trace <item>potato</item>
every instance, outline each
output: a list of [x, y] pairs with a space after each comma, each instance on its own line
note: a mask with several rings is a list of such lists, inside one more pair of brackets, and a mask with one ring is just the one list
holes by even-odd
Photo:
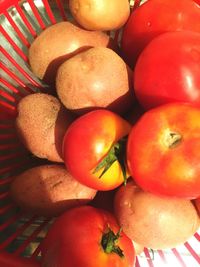
[[78, 23], [86, 29], [91, 30], [111, 30], [118, 29], [124, 25], [128, 18], [130, 14], [130, 5], [128, 0], [73, 0], [69, 0], [69, 8], [73, 16]]
[[102, 32], [94, 32], [85, 30], [76, 25], [69, 22], [60, 22], [49, 27], [40, 34], [33, 42], [30, 47], [28, 56], [30, 65], [33, 72], [37, 77], [44, 80], [47, 84], [54, 85], [55, 80], [55, 76], [58, 68], [65, 60], [82, 51], [86, 50], [91, 47], [97, 46], [114, 47], [112, 40], [110, 39], [108, 35]]
[[58, 96], [65, 107], [75, 112], [84, 113], [97, 108], [107, 108], [118, 113], [123, 113], [133, 105], [134, 100], [132, 84], [132, 72], [122, 59], [111, 49], [103, 47], [95, 47], [83, 52], [82, 52], [65, 62], [59, 67], [56, 78], [56, 88]]
[[36, 94], [31, 94], [23, 98], [18, 104], [18, 115], [16, 119], [16, 127], [19, 137], [27, 149], [32, 152], [35, 156], [57, 162], [63, 162], [62, 155], [62, 141], [67, 128], [73, 120], [72, 115], [63, 107], [58, 99], [50, 95], [45, 94], [41, 93], [34, 93]]
[[139, 244], [134, 241], [132, 241], [133, 243], [136, 255], [140, 255], [143, 251], [144, 250], [144, 246]]
[[125, 233], [134, 241], [146, 247], [154, 249], [159, 249], [172, 248], [183, 243], [191, 237], [198, 229], [200, 222], [197, 212], [191, 201], [179, 198], [162, 197], [145, 192], [138, 187], [131, 181], [127, 185], [126, 187], [122, 186], [116, 194], [114, 202], [115, 212], [117, 218]]
[[84, 205], [94, 198], [96, 191], [85, 186], [81, 184], [70, 175], [67, 171], [64, 166], [56, 164], [54, 165], [45, 165], [37, 167], [32, 168], [15, 177], [11, 184], [10, 191], [11, 196], [18, 206], [22, 208], [25, 212], [42, 216], [56, 216], [62, 213], [67, 209], [80, 205]]

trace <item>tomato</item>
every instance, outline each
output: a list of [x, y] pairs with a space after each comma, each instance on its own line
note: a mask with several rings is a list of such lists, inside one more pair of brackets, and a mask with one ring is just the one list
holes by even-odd
[[200, 5], [200, 0], [192, 0], [195, 2], [199, 5]]
[[125, 140], [122, 139], [127, 136], [131, 129], [131, 125], [118, 115], [110, 111], [102, 109], [100, 109], [88, 113], [80, 117], [71, 124], [65, 135], [63, 143], [63, 156], [66, 167], [71, 175], [82, 183], [92, 188], [99, 190], [110, 190], [119, 186], [124, 180], [125, 167], [123, 164], [123, 158], [125, 150]]
[[150, 110], [145, 113], [133, 127], [128, 137], [127, 150], [127, 160], [130, 173], [140, 187], [144, 190], [155, 194], [180, 197], [191, 199], [196, 198], [200, 195], [200, 137], [200, 109], [191, 105], [182, 103], [170, 103]]
[[197, 4], [191, 0], [155, 0], [151, 1], [147, 1], [139, 7], [134, 10], [131, 15], [124, 29], [122, 37], [122, 48], [123, 56], [128, 64], [133, 67], [139, 55], [147, 44], [154, 38], [162, 33], [169, 31], [176, 31], [189, 30], [197, 32], [200, 32], [200, 10]]
[[113, 215], [108, 212], [88, 206], [84, 206], [69, 210], [59, 217], [54, 223], [47, 234], [47, 235], [43, 241], [41, 250], [42, 256], [42, 266], [65, 267], [110, 267], [132, 267], [135, 260], [135, 251], [131, 241], [120, 229]]
[[174, 32], [165, 33], [155, 38], [142, 52], [136, 64], [134, 75], [134, 85], [136, 97], [142, 106], [147, 109], [166, 103], [179, 101], [184, 102], [192, 102], [200, 107], [200, 33], [197, 33], [186, 31]]

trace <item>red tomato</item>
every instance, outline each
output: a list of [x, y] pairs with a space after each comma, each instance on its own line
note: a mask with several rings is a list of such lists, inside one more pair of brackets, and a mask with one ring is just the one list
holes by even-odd
[[[122, 51], [125, 59], [130, 66], [134, 66], [137, 59], [139, 55], [147, 44], [154, 38], [160, 34], [169, 31], [176, 31], [189, 30], [193, 31], [200, 32], [200, 10], [197, 4], [191, 0], [155, 0], [151, 1], [148, 1], [133, 11], [124, 29], [122, 37]], [[160, 49], [163, 50], [164, 48]]]
[[197, 33], [186, 31], [181, 32], [171, 32], [163, 34], [157, 37], [144, 49], [139, 58], [136, 65], [134, 75], [134, 85], [136, 97], [142, 106], [147, 109], [166, 103], [179, 101], [184, 102], [192, 102], [200, 107], [200, 33]]
[[192, 0], [195, 2], [199, 5], [200, 5], [200, 0]]
[[134, 266], [135, 256], [135, 252], [131, 240], [121, 231], [119, 235], [120, 228], [112, 214], [108, 212], [88, 206], [84, 206], [69, 210], [59, 217], [50, 229], [42, 244], [42, 266], [66, 267], [120, 267], [130, 267]]
[[127, 157], [129, 170], [131, 175], [142, 189], [156, 194], [188, 198], [189, 199], [197, 198], [200, 194], [200, 121], [200, 108], [193, 107], [188, 104], [178, 103], [171, 103], [147, 111], [133, 127], [128, 139], [127, 150]]
[[[82, 183], [92, 188], [99, 190], [110, 190], [116, 188], [124, 181], [123, 170], [121, 166], [119, 157], [115, 154], [119, 154], [120, 157], [123, 157], [125, 150], [125, 143], [119, 140], [128, 135], [132, 126], [118, 115], [110, 111], [101, 109], [101, 110], [92, 111], [80, 117], [71, 124], [65, 135], [63, 145], [63, 154], [66, 167], [71, 174], [73, 176]], [[98, 164], [100, 164], [106, 163], [103, 167]], [[113, 161], [113, 164], [109, 164]], [[97, 171], [97, 165], [99, 168]], [[102, 172], [106, 170], [104, 174]]]

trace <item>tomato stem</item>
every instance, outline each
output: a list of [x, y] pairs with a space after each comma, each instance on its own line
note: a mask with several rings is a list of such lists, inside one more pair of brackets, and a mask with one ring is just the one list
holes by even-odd
[[121, 257], [125, 257], [124, 256], [123, 252], [119, 246], [117, 246], [118, 239], [120, 238], [120, 234], [122, 230], [122, 228], [121, 227], [117, 234], [116, 234], [109, 228], [108, 228], [108, 232], [104, 233], [102, 237], [101, 244], [105, 253], [109, 254], [111, 253], [115, 253]]
[[173, 148], [175, 147], [181, 142], [182, 138], [181, 134], [178, 134], [180, 133], [170, 131], [165, 137], [165, 143], [168, 148]]
[[94, 170], [93, 173], [95, 173], [101, 169], [103, 168], [103, 170], [99, 177], [100, 178], [102, 177], [104, 173], [108, 170], [115, 161], [118, 161], [120, 165], [122, 172], [124, 180], [124, 182], [125, 186], [127, 181], [126, 170], [126, 163], [125, 157], [126, 153], [125, 152], [126, 150], [127, 136], [120, 139], [120, 140], [111, 147], [107, 154], [99, 163]]

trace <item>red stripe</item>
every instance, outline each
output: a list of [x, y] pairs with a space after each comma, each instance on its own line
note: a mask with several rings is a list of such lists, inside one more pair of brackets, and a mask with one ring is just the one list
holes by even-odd
[[13, 117], [15, 117], [17, 114], [16, 107], [8, 103], [3, 100], [0, 100], [0, 119], [4, 119], [4, 118], [12, 116]]
[[200, 242], [200, 235], [198, 233], [194, 233], [196, 234], [194, 235], [196, 239]]
[[14, 223], [21, 217], [21, 214], [15, 214], [7, 220], [6, 221], [6, 222], [0, 225], [0, 231], [4, 230], [5, 228]]
[[5, 72], [14, 80], [21, 86], [29, 92], [33, 93], [34, 91], [30, 88], [17, 76], [9, 69], [4, 65], [0, 63], [0, 65]]
[[12, 171], [19, 167], [23, 166], [29, 162], [31, 160], [27, 159], [25, 160], [24, 160], [19, 163], [10, 164], [10, 165], [0, 169], [0, 174], [4, 174], [8, 172]]
[[56, 22], [56, 20], [53, 14], [51, 9], [47, 0], [43, 0], [43, 3], [45, 7], [45, 9], [48, 15], [50, 20], [52, 23], [53, 24], [57, 23]]
[[32, 83], [32, 84], [40, 87], [40, 84], [33, 79], [22, 67], [18, 64], [12, 56], [11, 57], [9, 53], [8, 55], [8, 52], [4, 49], [2, 49], [2, 52], [13, 65], [19, 70], [21, 74], [23, 74], [24, 77]]
[[0, 29], [4, 36], [13, 47], [15, 51], [16, 51], [18, 55], [20, 55], [23, 60], [27, 62], [28, 60], [27, 54], [26, 56], [24, 53], [16, 44], [12, 39], [3, 28], [0, 24]]
[[[15, 105], [16, 100], [14, 96], [10, 95], [10, 93], [8, 92], [6, 92], [2, 90], [0, 90], [0, 96], [4, 97], [5, 99], [9, 101], [14, 103]], [[1, 63], [0, 65], [1, 67]]]
[[20, 6], [18, 5], [14, 6], [16, 7], [16, 9], [20, 15], [24, 23], [34, 38], [36, 35], [37, 35], [35, 31], [30, 23], [23, 12]]
[[154, 267], [153, 260], [152, 262], [151, 256], [147, 248], [144, 248], [144, 254], [145, 252], [146, 259], [148, 263], [149, 267]]
[[23, 93], [17, 88], [16, 88], [7, 81], [2, 78], [1, 80], [2, 84], [3, 84], [9, 89], [15, 93], [16, 93], [21, 96], [23, 97], [24, 95], [25, 97], [24, 93]]
[[182, 267], [187, 267], [181, 256], [178, 251], [174, 248], [173, 250], [172, 248], [172, 251], [176, 257]]
[[164, 252], [160, 250], [157, 250], [158, 253], [163, 262], [167, 263], [167, 261], [165, 257]]
[[31, 259], [35, 259], [41, 251], [41, 248], [42, 244], [40, 243], [33, 253], [32, 252]]
[[45, 29], [46, 27], [37, 9], [33, 1], [31, 0], [27, 0], [27, 1], [29, 4], [33, 12], [33, 13], [35, 16], [39, 24], [42, 29]]
[[0, 155], [0, 159], [1, 161], [15, 158], [16, 157], [28, 155], [24, 152], [26, 151], [18, 151], [18, 152], [7, 155]]
[[61, 15], [63, 19], [63, 20], [67, 20], [67, 16], [66, 16], [64, 8], [62, 2], [60, 0], [56, 0], [57, 5], [59, 9]]
[[12, 181], [14, 177], [7, 177], [9, 178], [1, 179], [0, 180], [0, 186], [8, 184]]
[[18, 147], [21, 147], [21, 144], [18, 142], [14, 143], [8, 144], [0, 144], [0, 150], [4, 150]]
[[9, 194], [8, 191], [6, 192], [0, 193], [0, 199], [4, 199], [4, 198], [8, 197]]
[[197, 254], [193, 249], [187, 241], [184, 245], [185, 245], [185, 246], [196, 261], [200, 264], [200, 255]]
[[3, 249], [9, 245], [15, 238], [19, 236], [34, 222], [35, 218], [34, 216], [33, 218], [31, 218], [28, 222], [24, 224], [17, 230], [16, 230], [14, 234], [13, 234], [9, 237], [0, 245], [0, 249]]
[[138, 257], [136, 257], [135, 267], [140, 267], [139, 260], [138, 262]]
[[45, 220], [39, 227], [35, 229], [35, 231], [22, 243], [24, 244], [22, 244], [18, 247], [14, 253], [16, 255], [17, 255], [21, 254], [30, 243], [33, 242], [38, 235], [42, 230], [48, 223], [51, 220]]
[[132, 6], [132, 11], [139, 7], [141, 3], [142, 0], [135, 0], [134, 3], [133, 8]]
[[16, 32], [18, 36], [21, 40], [23, 44], [24, 44], [27, 48], [30, 44], [20, 30], [16, 24], [13, 20], [9, 13], [7, 12], [4, 13], [4, 14], [7, 19], [13, 28], [13, 32]]
[[16, 133], [5, 133], [1, 134], [0, 132], [0, 140], [2, 140], [14, 138], [16, 137]]
[[0, 123], [0, 129], [11, 129], [15, 127], [13, 122], [14, 121], [10, 122], [10, 124], [5, 123], [7, 122], [0, 121], [1, 125]]
[[[16, 107], [10, 106], [12, 107], [6, 107], [8, 106], [4, 105], [6, 102], [2, 100], [0, 100], [0, 121], [4, 120], [3, 121], [3, 125], [4, 123], [4, 121], [7, 120], [14, 120], [17, 114], [16, 111]], [[5, 128], [4, 125], [2, 126]]]
[[8, 211], [9, 210], [10, 210], [14, 207], [16, 206], [12, 203], [10, 204], [6, 205], [8, 206], [0, 207], [0, 215], [1, 215]]

